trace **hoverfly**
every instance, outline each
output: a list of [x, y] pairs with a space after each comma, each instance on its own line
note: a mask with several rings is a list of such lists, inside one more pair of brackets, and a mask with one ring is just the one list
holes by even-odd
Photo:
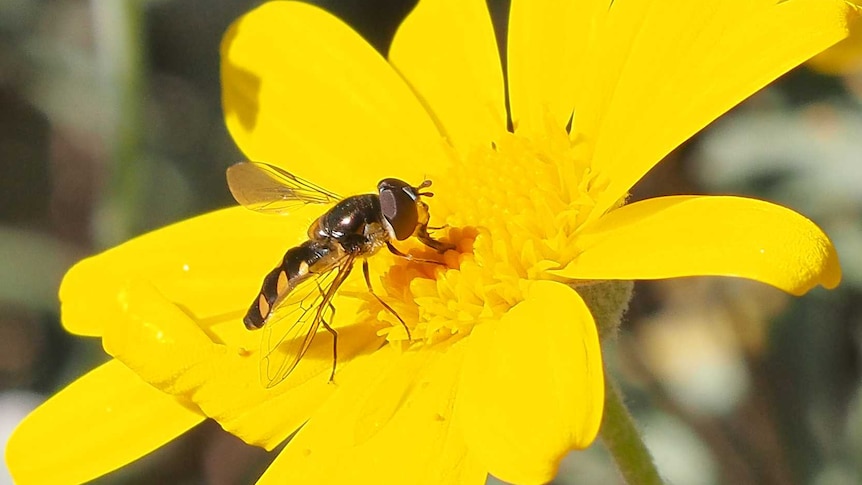
[[428, 232], [429, 212], [421, 197], [432, 197], [432, 193], [423, 190], [432, 184], [426, 179], [417, 188], [395, 178], [382, 179], [378, 184], [376, 194], [355, 195], [343, 198], [273, 165], [246, 161], [232, 165], [226, 172], [229, 189], [238, 203], [251, 210], [272, 214], [285, 214], [306, 204], [336, 204], [309, 226], [307, 241], [287, 250], [281, 262], [264, 277], [260, 291], [253, 301], [243, 320], [248, 330], [263, 329], [261, 349], [261, 378], [267, 387], [275, 386], [290, 374], [308, 350], [320, 326], [324, 327], [333, 337], [333, 363], [330, 381], [334, 378], [337, 355], [337, 333], [331, 325], [336, 309], [331, 301], [352, 270], [357, 259], [363, 259], [363, 272], [369, 292], [402, 323], [410, 339], [410, 331], [400, 316], [373, 291], [369, 275], [368, 258], [385, 246], [395, 255], [415, 261], [443, 264], [435, 261], [417, 259], [398, 250], [391, 242], [415, 237], [427, 246], [441, 253], [455, 246], [433, 239]]

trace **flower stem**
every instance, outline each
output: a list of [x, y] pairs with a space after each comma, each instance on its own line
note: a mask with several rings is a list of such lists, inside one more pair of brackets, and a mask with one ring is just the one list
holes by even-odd
[[149, 181], [149, 168], [142, 154], [143, 131], [144, 91], [143, 12], [143, 3], [139, 0], [91, 0], [96, 47], [103, 104], [101, 108], [106, 115], [101, 130], [111, 165], [108, 167], [110, 180], [96, 218], [96, 237], [98, 246], [111, 246], [141, 232], [146, 207], [145, 190]]
[[622, 400], [622, 396], [615, 381], [606, 372], [605, 385], [605, 405], [603, 421], [601, 427], [600, 436], [616, 462], [619, 470], [626, 482], [631, 485], [662, 485], [663, 483], [654, 462], [639, 433], [632, 417]]

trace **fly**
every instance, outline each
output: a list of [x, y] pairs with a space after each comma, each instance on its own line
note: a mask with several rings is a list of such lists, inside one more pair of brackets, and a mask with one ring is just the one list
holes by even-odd
[[426, 179], [417, 188], [392, 177], [378, 182], [377, 193], [357, 195], [343, 198], [275, 166], [257, 162], [238, 162], [227, 169], [227, 182], [233, 196], [243, 207], [263, 213], [286, 214], [299, 207], [309, 204], [336, 204], [309, 226], [307, 241], [287, 250], [281, 262], [265, 276], [260, 291], [242, 320], [249, 330], [263, 329], [261, 349], [261, 377], [267, 387], [274, 387], [290, 374], [308, 350], [320, 326], [324, 327], [333, 337], [333, 363], [330, 381], [334, 378], [337, 355], [337, 333], [332, 326], [335, 310], [333, 298], [352, 270], [357, 259], [362, 259], [364, 278], [369, 291], [381, 305], [396, 317], [410, 336], [408, 326], [393, 309], [374, 293], [369, 276], [368, 258], [384, 247], [397, 256], [421, 262], [440, 263], [433, 261], [419, 260], [398, 250], [392, 243], [414, 237], [427, 246], [441, 253], [455, 246], [433, 239], [428, 232], [429, 212], [421, 197], [432, 197], [432, 193], [423, 190], [432, 184]]

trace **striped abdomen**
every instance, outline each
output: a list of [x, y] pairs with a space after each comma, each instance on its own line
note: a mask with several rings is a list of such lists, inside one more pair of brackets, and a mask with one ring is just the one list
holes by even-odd
[[281, 264], [271, 271], [264, 279], [259, 295], [252, 303], [243, 321], [247, 329], [258, 329], [264, 325], [277, 303], [282, 300], [299, 284], [318, 271], [314, 271], [316, 265], [326, 258], [331, 253], [331, 249], [327, 244], [310, 240], [290, 249], [286, 252]]

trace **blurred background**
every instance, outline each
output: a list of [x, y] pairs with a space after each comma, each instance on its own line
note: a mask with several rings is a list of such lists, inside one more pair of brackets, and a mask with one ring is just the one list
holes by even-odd
[[[697, 278], [639, 283], [619, 341], [606, 345], [606, 364], [618, 377], [663, 475], [673, 484], [790, 484], [837, 485], [862, 483], [862, 404], [860, 370], [862, 326], [862, 41], [849, 41], [796, 70], [733, 110], [672, 154], [634, 190], [634, 198], [687, 193], [743, 194], [781, 203], [812, 218], [833, 238], [842, 260], [845, 280], [837, 291], [818, 290], [796, 299], [758, 283], [720, 278]], [[77, 260], [163, 225], [233, 203], [224, 181], [224, 168], [242, 158], [227, 134], [221, 118], [218, 45], [230, 21], [260, 2], [241, 0], [1, 0], [0, 5], [0, 444], [33, 406], [106, 359], [98, 340], [72, 338], [59, 327], [57, 288], [66, 269]], [[240, 442], [207, 422], [162, 449], [96, 482], [107, 484], [181, 483], [232, 484], [252, 483], [274, 456]], [[396, 27], [415, 2], [400, 0], [322, 0], [315, 2], [349, 22], [384, 54]], [[600, 443], [566, 460], [554, 484], [619, 483], [614, 466]], [[501, 34], [505, 30], [506, 1], [490, 0]], [[12, 482], [0, 464], [0, 484]]]

